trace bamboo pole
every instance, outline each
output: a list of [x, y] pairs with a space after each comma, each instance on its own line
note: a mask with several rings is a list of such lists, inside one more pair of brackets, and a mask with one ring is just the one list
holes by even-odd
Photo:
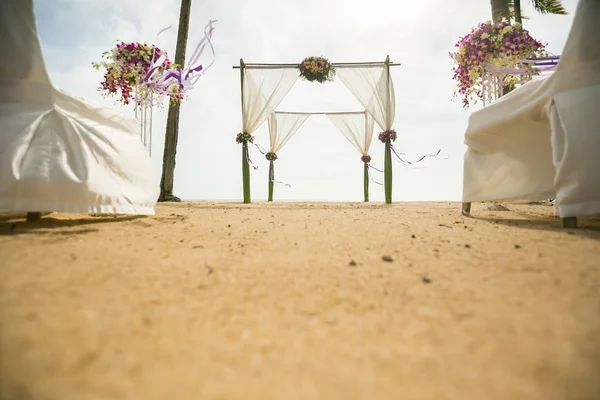
[[274, 161], [270, 159], [269, 172], [268, 197], [268, 201], [271, 202], [273, 201], [274, 178]]
[[365, 161], [364, 166], [364, 202], [369, 202], [369, 176], [368, 165]]
[[[384, 182], [385, 200], [387, 204], [392, 204], [392, 189], [393, 179], [391, 149], [391, 143], [389, 138], [386, 138], [385, 143], [384, 166]], [[391, 103], [390, 83], [389, 62], [389, 54], [386, 58], [386, 71], [388, 83], [387, 86], [387, 91], [388, 99], [386, 107], [386, 115], [389, 111], [389, 107]]]
[[[245, 64], [244, 68], [249, 69], [277, 69], [298, 68], [298, 64], [277, 64], [255, 63], [253, 64], [249, 63]], [[331, 63], [335, 67], [351, 68], [354, 67], [379, 67], [387, 65], [385, 62], [356, 62], [354, 63]], [[401, 63], [393, 63], [389, 62], [388, 64], [390, 67], [401, 66]], [[235, 69], [242, 68], [239, 66], [234, 66], [231, 68]]]
[[[243, 189], [243, 203], [251, 203], [250, 182], [250, 170], [248, 160], [248, 146], [247, 142], [242, 144], [242, 167]], [[245, 110], [244, 105], [245, 101], [244, 96], [244, 73], [245, 65], [243, 59], [240, 58], [240, 66], [241, 92], [242, 114], [242, 119], [246, 111]], [[243, 120], [242, 123], [243, 129], [245, 129], [244, 122]]]

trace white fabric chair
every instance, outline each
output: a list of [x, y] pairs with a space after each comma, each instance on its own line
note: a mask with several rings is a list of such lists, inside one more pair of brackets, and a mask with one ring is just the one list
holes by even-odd
[[555, 198], [555, 213], [562, 218], [565, 225], [576, 226], [576, 217], [600, 214], [600, 159], [597, 155], [600, 145], [600, 32], [600, 0], [579, 0], [572, 26], [559, 63], [553, 74], [526, 84], [471, 115], [465, 138], [468, 149], [465, 155], [463, 182], [463, 214], [470, 214], [470, 203], [480, 201], [529, 202]]
[[158, 183], [153, 175], [149, 157], [141, 142], [138, 122], [112, 109], [90, 103], [83, 99], [71, 96], [54, 87], [46, 71], [35, 21], [32, 0], [1, 0], [0, 5], [0, 105], [0, 209], [21, 212], [53, 212], [140, 214], [153, 214], [158, 195]]

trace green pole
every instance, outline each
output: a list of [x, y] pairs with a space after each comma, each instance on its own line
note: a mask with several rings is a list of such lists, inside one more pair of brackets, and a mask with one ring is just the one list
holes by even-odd
[[248, 160], [248, 146], [246, 141], [242, 145], [242, 161], [243, 183], [243, 191], [244, 203], [251, 203], [250, 186], [250, 170]]
[[[385, 195], [387, 205], [392, 203], [392, 167], [391, 144], [389, 136], [388, 136], [385, 141], [384, 175]], [[386, 64], [387, 84], [387, 102], [386, 112], [388, 111], [392, 100], [390, 88], [391, 84], [390, 69], [390, 62], [389, 55], [387, 55], [385, 63]], [[388, 130], [391, 129], [391, 121], [386, 121], [386, 124], [390, 122], [390, 126], [387, 127]]]
[[364, 202], [369, 202], [369, 178], [368, 163], [365, 162], [364, 165]]
[[385, 142], [385, 146], [384, 169], [384, 180], [385, 200], [387, 204], [392, 204], [392, 159], [391, 154], [390, 139], [386, 137]]
[[[250, 170], [248, 160], [248, 145], [245, 141], [242, 145], [242, 167], [243, 189], [243, 193], [244, 203], [251, 203], [250, 186]], [[245, 64], [243, 60], [244, 59], [240, 59], [240, 68], [241, 90], [241, 97], [242, 117], [244, 117], [244, 102], [244, 72]], [[247, 129], [246, 128], [242, 120], [243, 129]], [[244, 130], [242, 133], [246, 133]]]
[[269, 178], [268, 193], [268, 201], [271, 202], [273, 201], [274, 178], [274, 161], [270, 159], [269, 171], [269, 175], [268, 173]]

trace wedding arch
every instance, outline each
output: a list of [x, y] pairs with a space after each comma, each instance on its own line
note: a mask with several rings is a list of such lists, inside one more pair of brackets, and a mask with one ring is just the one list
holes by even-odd
[[[273, 161], [277, 158], [276, 153], [298, 129], [311, 113], [295, 113], [277, 112], [276, 109], [301, 75], [306, 77], [304, 68], [306, 62], [319, 65], [321, 69], [326, 65], [325, 72], [335, 70], [335, 74], [349, 90], [364, 108], [365, 112], [349, 113], [316, 113], [326, 115], [362, 153], [366, 143], [354, 143], [354, 139], [349, 139], [358, 131], [348, 126], [355, 126], [356, 120], [352, 115], [365, 120], [365, 125], [370, 118], [382, 129], [378, 139], [385, 144], [384, 174], [385, 200], [388, 204], [392, 202], [392, 143], [396, 138], [396, 133], [392, 128], [395, 115], [395, 95], [389, 67], [401, 65], [392, 63], [387, 55], [385, 62], [330, 63], [324, 59], [307, 58], [300, 64], [270, 64], [246, 63], [240, 58], [240, 65], [232, 68], [240, 68], [242, 119], [242, 131], [237, 136], [236, 141], [242, 145], [243, 203], [250, 203], [250, 167], [248, 155], [248, 143], [253, 143], [253, 134], [268, 118], [270, 129], [270, 153], [269, 194], [272, 199], [272, 187]], [[368, 154], [363, 154], [365, 165], [365, 181], [368, 173]], [[322, 82], [329, 79], [317, 76], [309, 76], [308, 80], [315, 80]], [[369, 147], [372, 132], [369, 138]]]

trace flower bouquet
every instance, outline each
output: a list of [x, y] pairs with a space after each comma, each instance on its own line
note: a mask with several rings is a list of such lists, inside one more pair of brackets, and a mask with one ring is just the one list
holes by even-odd
[[[449, 53], [455, 63], [453, 79], [457, 80], [457, 90], [455, 94], [462, 97], [463, 106], [467, 108], [471, 102], [476, 103], [478, 99], [483, 99], [486, 82], [484, 75], [486, 64], [492, 64], [500, 68], [514, 68], [529, 69], [528, 73], [535, 76], [538, 72], [522, 61], [524, 59], [534, 57], [543, 57], [548, 54], [544, 51], [545, 46], [539, 41], [530, 36], [529, 32], [523, 29], [519, 23], [512, 25], [505, 20], [495, 23], [489, 21], [480, 24], [454, 45], [459, 49], [454, 53]], [[513, 75], [507, 74], [502, 79], [501, 83], [503, 87], [515, 84], [519, 80]], [[472, 102], [474, 96], [476, 100]]]
[[[102, 58], [106, 61], [91, 64], [97, 69], [105, 68], [104, 78], [99, 89], [105, 91], [110, 95], [119, 95], [119, 101], [125, 104], [133, 102], [138, 105], [151, 94], [155, 91], [151, 86], [143, 85], [145, 79], [152, 69], [157, 69], [159, 74], [169, 70], [176, 70], [181, 69], [178, 65], [171, 63], [164, 51], [153, 45], [134, 43], [120, 42], [110, 51], [103, 52]], [[179, 85], [175, 84], [169, 87], [169, 96], [172, 101], [181, 101], [183, 97], [183, 90]], [[161, 63], [156, 66], [157, 61]]]
[[320, 57], [307, 57], [299, 64], [300, 76], [306, 80], [311, 82], [316, 81], [320, 83], [323, 83], [327, 81], [332, 81], [335, 75], [335, 71], [333, 66], [327, 59]]

